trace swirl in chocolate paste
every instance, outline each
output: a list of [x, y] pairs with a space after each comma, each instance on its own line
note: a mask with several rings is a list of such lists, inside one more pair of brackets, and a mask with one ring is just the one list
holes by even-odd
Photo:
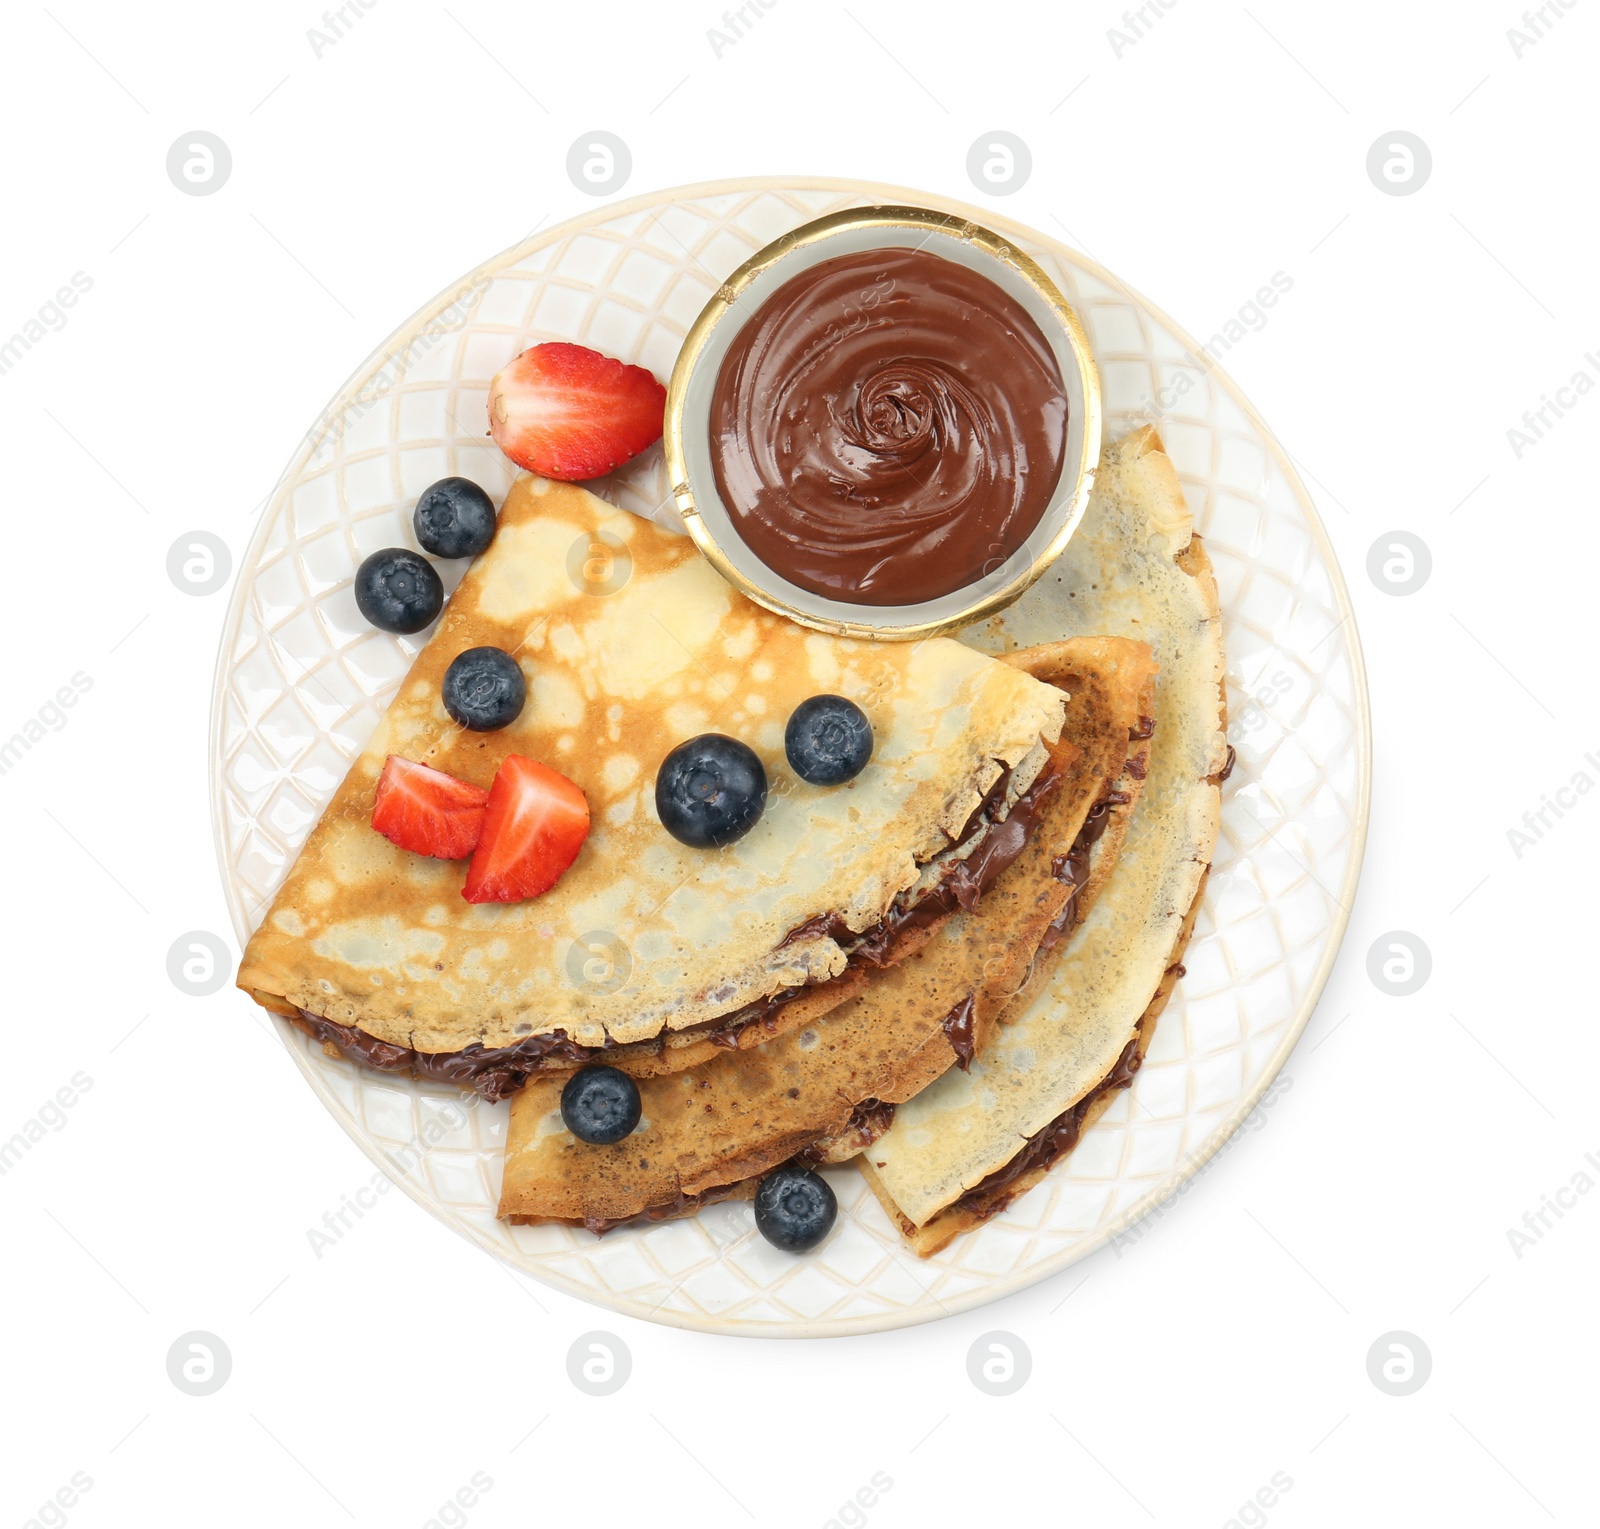
[[710, 421], [713, 468], [720, 495], [745, 543], [773, 570], [809, 592], [865, 605], [912, 605], [965, 587], [1003, 564], [1036, 529], [1061, 477], [1068, 408], [1060, 369], [1039, 327], [1016, 299], [968, 267], [923, 250], [883, 248], [824, 261], [783, 284], [744, 324], [722, 362], [712, 398]]

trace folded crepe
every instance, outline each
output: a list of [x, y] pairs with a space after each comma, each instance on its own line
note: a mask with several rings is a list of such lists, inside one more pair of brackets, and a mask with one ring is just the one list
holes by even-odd
[[856, 1160], [878, 1198], [914, 1249], [926, 1257], [1001, 1211], [1064, 1157], [1137, 1071], [1174, 984], [1196, 919], [1218, 831], [1221, 783], [1232, 763], [1224, 732], [1222, 634], [1215, 581], [1171, 463], [1154, 429], [1145, 428], [1106, 449], [1085, 518], [1048, 582], [971, 638], [992, 646], [1035, 640], [1036, 631], [1091, 630], [1135, 636], [1149, 643], [1160, 666], [1147, 779], [1112, 875], [1070, 948], [1046, 952], [1005, 1014], [988, 1051], [966, 1072], [948, 1073], [898, 1110], [892, 1124]]
[[[506, 497], [493, 543], [466, 574], [365, 750], [357, 757], [244, 952], [238, 983], [259, 1002], [369, 1065], [453, 1080], [498, 1099], [544, 1068], [565, 1071], [596, 1058], [649, 1075], [806, 1023], [850, 996], [849, 976], [880, 950], [886, 919], [911, 919], [946, 880], [951, 861], [981, 858], [1044, 772], [1063, 720], [1059, 689], [951, 640], [879, 645], [814, 633], [745, 601], [703, 559], [692, 545], [575, 487], [525, 476]], [[401, 851], [369, 826], [375, 787], [387, 755], [401, 755], [487, 787], [506, 753], [531, 756], [571, 777], [588, 797], [593, 827], [574, 864], [547, 894], [516, 904], [469, 904], [461, 897], [465, 866]], [[764, 816], [744, 838], [719, 851], [691, 849], [669, 836], [655, 815], [653, 785], [657, 764], [682, 739], [712, 730], [743, 739], [764, 759], [771, 791]], [[869, 766], [845, 787], [811, 788], [787, 771], [782, 737], [789, 714], [810, 695], [846, 694], [869, 714], [876, 742]], [[527, 676], [529, 703], [511, 727], [483, 734], [456, 728], [440, 701], [443, 671], [459, 652], [485, 644], [516, 654]], [[908, 955], [950, 912], [933, 910], [899, 952]]]
[[[1091, 844], [1101, 872], [1108, 868], [1143, 780], [1155, 668], [1146, 644], [1114, 637], [1054, 643], [1010, 655], [1006, 661], [1067, 693], [1066, 723], [1030, 805], [1038, 823], [1020, 852], [975, 899], [969, 897], [914, 955], [867, 971], [853, 996], [813, 1022], [744, 1050], [727, 1051], [686, 1071], [641, 1080], [642, 1124], [622, 1142], [606, 1146], [582, 1143], [565, 1128], [560, 1113], [561, 1078], [535, 1078], [513, 1098], [500, 1215], [519, 1222], [567, 1221], [602, 1231], [626, 1222], [661, 1220], [752, 1189], [752, 1180], [785, 1160], [843, 1161], [886, 1128], [896, 1108], [952, 1067], [972, 1066], [989, 1043], [996, 1018], [1015, 997], [1041, 945], [1065, 943], [1105, 879], [1089, 875]], [[968, 874], [950, 868], [945, 882], [953, 891], [974, 890]]]

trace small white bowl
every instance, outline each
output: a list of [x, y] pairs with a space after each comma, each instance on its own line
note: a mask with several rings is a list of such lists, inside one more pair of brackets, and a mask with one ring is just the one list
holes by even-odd
[[[711, 563], [749, 599], [806, 625], [839, 635], [881, 640], [914, 640], [951, 631], [988, 616], [1017, 599], [1065, 549], [1085, 510], [1101, 450], [1102, 416], [1100, 378], [1080, 319], [1037, 263], [990, 230], [953, 216], [907, 206], [880, 206], [836, 213], [803, 225], [770, 244], [742, 265], [707, 303], [686, 338], [668, 385], [664, 445], [674, 496], [686, 529]], [[915, 605], [883, 606], [841, 601], [798, 587], [766, 564], [744, 542], [718, 491], [712, 463], [710, 416], [712, 397], [724, 358], [744, 324], [783, 283], [822, 261], [879, 248], [917, 248], [952, 260], [991, 280], [1022, 306], [1038, 326], [1060, 367], [1067, 403], [1067, 434], [1060, 480], [1036, 528], [1001, 566], [958, 590]]]

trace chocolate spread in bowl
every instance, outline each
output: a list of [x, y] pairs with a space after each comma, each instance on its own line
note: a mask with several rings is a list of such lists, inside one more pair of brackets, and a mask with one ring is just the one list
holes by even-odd
[[710, 403], [711, 456], [718, 491], [742, 540], [772, 570], [812, 594], [873, 606], [913, 605], [966, 587], [1005, 562], [1037, 527], [1056, 489], [1065, 456], [1068, 405], [1060, 368], [1042, 332], [1021, 303], [978, 272], [925, 250], [888, 248], [850, 254], [819, 263], [780, 286], [742, 327], [723, 360]]

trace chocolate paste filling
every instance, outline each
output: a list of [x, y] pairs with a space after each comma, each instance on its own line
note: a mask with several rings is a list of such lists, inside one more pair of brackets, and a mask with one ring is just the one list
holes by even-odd
[[1130, 1086], [1143, 1061], [1139, 1048], [1144, 1022], [1142, 1016], [1133, 1035], [1109, 1073], [1086, 1095], [1034, 1136], [1009, 1162], [983, 1179], [948, 1208], [950, 1212], [977, 1210], [984, 1218], [1003, 1210], [1011, 1197], [1007, 1192], [1017, 1181], [1035, 1167], [1050, 1167], [1078, 1144], [1087, 1112], [1105, 1095]]
[[[966, 1207], [1001, 1193], [1032, 1166], [1046, 1160], [1051, 1164], [1076, 1145], [1088, 1107], [1102, 1094], [1129, 1085], [1140, 1064], [1137, 1027], [1135, 1035], [1109, 1074], [1089, 1095], [1032, 1139], [1013, 1160], [955, 1202], [955, 1207]], [[1052, 860], [1052, 874], [1072, 889], [1066, 906], [1047, 930], [1039, 950], [1046, 953], [1070, 931], [1076, 894], [1087, 879], [1090, 851], [1108, 828], [1110, 808], [1129, 802], [1127, 793], [1110, 791], [1093, 805], [1068, 852]], [[828, 1139], [861, 1133], [863, 1150], [887, 1131], [894, 1119], [896, 1106], [870, 1098], [857, 1105], [845, 1127]], [[968, 1070], [974, 1054], [974, 1001], [970, 994], [947, 1015], [941, 1025], [963, 1070]], [[660, 1220], [692, 1211], [710, 1198], [681, 1196], [628, 1218], [608, 1222], [585, 1221], [590, 1230], [603, 1233], [617, 1226]], [[815, 1144], [798, 1152], [791, 1161], [814, 1167], [822, 1157]], [[1184, 975], [1182, 965], [1172, 968], [1174, 975]], [[1146, 732], [1133, 734], [1135, 739], [1151, 736]], [[709, 1190], [707, 1196], [726, 1197]]]
[[957, 1064], [963, 1072], [969, 1071], [975, 1052], [975, 1004], [973, 995], [969, 994], [947, 1014], [942, 1022], [942, 1028], [956, 1056]]
[[[898, 946], [910, 932], [928, 927], [959, 907], [972, 912], [983, 892], [1019, 857], [1037, 827], [1043, 809], [1061, 785], [1062, 775], [1048, 764], [1000, 822], [990, 820], [1004, 799], [1010, 771], [1004, 770], [953, 843], [960, 846], [977, 831], [984, 837], [966, 858], [950, 862], [936, 884], [916, 896], [901, 892], [883, 918], [863, 932], [851, 931], [838, 914], [820, 915], [791, 930], [777, 948], [826, 934], [848, 948], [846, 970], [825, 981], [838, 981], [859, 960], [879, 967], [893, 963]], [[617, 1043], [592, 1048], [572, 1041], [563, 1030], [535, 1036], [509, 1047], [485, 1048], [480, 1042], [454, 1052], [428, 1053], [378, 1040], [355, 1027], [341, 1024], [300, 1009], [298, 1022], [313, 1036], [376, 1070], [410, 1071], [417, 1077], [470, 1087], [491, 1103], [510, 1097], [548, 1061], [577, 1066], [602, 1059]], [[784, 1005], [812, 989], [801, 985], [774, 993], [719, 1019], [705, 1037], [715, 1046], [737, 1049], [741, 1030], [752, 1024], [769, 1024]]]
[[569, 1040], [563, 1031], [529, 1038], [513, 1047], [487, 1048], [478, 1043], [456, 1052], [428, 1053], [383, 1042], [354, 1027], [343, 1025], [301, 1009], [298, 1022], [318, 1040], [338, 1047], [342, 1052], [368, 1066], [383, 1071], [411, 1071], [416, 1077], [474, 1088], [487, 1102], [496, 1103], [518, 1091], [546, 1058], [581, 1065], [603, 1054], [604, 1048], [583, 1047]]
[[[1140, 1046], [1148, 1019], [1148, 1012], [1138, 1020], [1133, 1035], [1106, 1076], [1080, 1100], [1034, 1136], [1006, 1165], [996, 1170], [954, 1202], [947, 1210], [975, 1210], [985, 1219], [1006, 1208], [1012, 1196], [1006, 1192], [1034, 1167], [1050, 1167], [1077, 1145], [1087, 1115], [1096, 1102], [1111, 1093], [1130, 1086], [1143, 1061]], [[1163, 974], [1179, 980], [1187, 973], [1183, 963], [1175, 963]]]
[[1131, 799], [1128, 793], [1113, 791], [1100, 798], [1090, 810], [1072, 845], [1066, 854], [1053, 858], [1052, 875], [1069, 888], [1068, 900], [1047, 928], [1038, 948], [1038, 954], [1047, 954], [1070, 933], [1075, 924], [1077, 894], [1088, 879], [1092, 849], [1109, 827], [1111, 807], [1127, 804]]
[[610, 1218], [585, 1217], [582, 1224], [591, 1232], [599, 1236], [623, 1226], [651, 1224], [687, 1215], [704, 1207], [737, 1196], [740, 1191], [740, 1182], [727, 1185], [714, 1186], [696, 1195], [678, 1195], [675, 1199], [652, 1206], [628, 1217]]
[[[1012, 1161], [969, 1191], [952, 1208], [971, 1206], [1002, 1192], [1032, 1167], [1044, 1161], [1052, 1164], [1076, 1145], [1084, 1117], [1093, 1101], [1105, 1093], [1129, 1085], [1141, 1062], [1137, 1049], [1142, 1018], [1134, 1036], [1107, 1077], [1087, 1096], [1032, 1139]], [[1042, 940], [1040, 952], [1048, 951], [1070, 931], [1076, 894], [1087, 879], [1090, 852], [1108, 827], [1110, 809], [1130, 801], [1128, 794], [1111, 790], [1093, 805], [1067, 853], [1052, 860], [1052, 874], [1070, 887], [1069, 900]], [[626, 1218], [610, 1220], [587, 1218], [583, 1224], [598, 1235], [625, 1225], [647, 1224], [686, 1214], [733, 1194], [737, 1185], [709, 1189], [698, 1196], [679, 1196]], [[846, 1126], [832, 1137], [861, 1133], [863, 1150], [891, 1127], [897, 1106], [869, 1098], [856, 1105]], [[973, 1056], [974, 1001], [970, 994], [947, 1015], [941, 1024], [963, 1070], [968, 1070]], [[830, 914], [801, 926], [786, 938], [785, 944], [802, 937], [801, 932], [831, 933]], [[798, 1152], [791, 1161], [810, 1168], [822, 1159], [815, 1144]], [[757, 1007], [770, 1014], [804, 988], [777, 994]], [[1130, 733], [1135, 742], [1151, 736], [1154, 723], [1141, 717], [1141, 729]], [[723, 1043], [714, 1033], [713, 1043], [737, 1045], [737, 1037]], [[1183, 967], [1176, 966], [1174, 975], [1183, 976]], [[962, 836], [974, 826], [970, 820]]]
[[[1038, 954], [1047, 954], [1075, 928], [1077, 895], [1088, 879], [1091, 851], [1109, 826], [1111, 807], [1127, 805], [1131, 798], [1130, 794], [1112, 790], [1106, 793], [1092, 807], [1068, 852], [1052, 860], [1052, 874], [1069, 888], [1068, 900], [1046, 931], [1040, 943]], [[1133, 779], [1143, 781], [1148, 773], [1148, 750], [1140, 750], [1125, 761], [1124, 770]], [[1152, 738], [1155, 728], [1155, 718], [1141, 714], [1137, 725], [1129, 731], [1130, 742], [1141, 742]]]
[[885, 1133], [894, 1121], [897, 1105], [870, 1098], [856, 1105], [844, 1127], [796, 1153], [791, 1161], [809, 1167], [820, 1164], [827, 1143], [854, 1136], [859, 1138], [858, 1150], [863, 1150]]

